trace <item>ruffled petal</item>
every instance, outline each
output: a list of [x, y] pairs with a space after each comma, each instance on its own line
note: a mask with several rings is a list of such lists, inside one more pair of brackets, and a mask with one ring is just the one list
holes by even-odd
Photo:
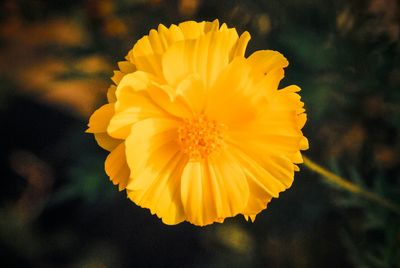
[[[135, 63], [137, 69], [144, 72], [152, 74], [159, 77], [162, 77], [161, 66], [161, 55], [155, 51], [154, 52], [152, 44], [148, 36], [144, 36], [144, 37], [140, 39], [129, 53], [127, 57], [130, 61]], [[158, 43], [153, 42], [155, 46]]]
[[251, 66], [247, 64], [246, 59], [237, 56], [219, 76], [215, 84], [208, 92], [205, 113], [217, 121], [226, 124], [230, 128], [241, 128], [243, 124], [246, 124], [251, 121], [256, 117], [259, 108], [257, 104], [258, 100], [254, 98], [251, 89], [252, 82], [249, 76], [251, 70]]
[[261, 161], [259, 156], [255, 157], [250, 155], [252, 152], [245, 152], [241, 149], [232, 149], [232, 151], [235, 156], [240, 162], [240, 164], [246, 176], [248, 182], [250, 194], [246, 208], [241, 212], [245, 215], [257, 215], [261, 210], [265, 209], [267, 205], [273, 197], [278, 197], [279, 193], [290, 187], [293, 181], [294, 171], [293, 164], [289, 159], [282, 157], [264, 157]]
[[172, 225], [173, 224], [178, 224], [186, 219], [181, 202], [180, 191], [180, 181], [183, 168], [188, 160], [185, 157], [177, 153], [165, 166], [162, 170], [147, 188], [139, 190], [135, 190], [127, 189], [128, 197], [137, 204], [145, 208], [149, 208], [152, 214], [156, 214], [166, 224]]
[[122, 73], [123, 72], [125, 74], [132, 73], [136, 71], [137, 70], [136, 66], [132, 63], [127, 61], [120, 61], [119, 63], [118, 61], [118, 66]]
[[118, 185], [120, 191], [126, 188], [129, 181], [130, 171], [126, 161], [125, 150], [125, 144], [122, 142], [109, 154], [105, 162], [105, 169], [106, 173], [110, 178], [114, 185]]
[[188, 77], [179, 84], [176, 91], [176, 95], [182, 99], [193, 113], [194, 114], [201, 114], [204, 110], [206, 98], [206, 93], [205, 95], [206, 90], [203, 82], [201, 78], [197, 75], [193, 75]]
[[186, 157], [181, 154], [179, 145], [177, 143], [177, 122], [173, 120], [150, 118], [138, 122], [132, 126], [131, 134], [126, 138], [126, 148], [127, 162], [132, 172], [133, 176], [127, 188], [130, 199], [140, 206], [150, 209], [153, 214], [157, 214], [166, 224], [175, 224], [185, 220], [182, 207], [179, 189], [180, 185], [179, 181], [182, 170], [187, 161]]
[[231, 60], [232, 59], [238, 56], [243, 57], [245, 56], [245, 52], [247, 45], [251, 38], [251, 36], [246, 30], [240, 37], [235, 47], [231, 56]]
[[99, 146], [108, 151], [111, 151], [118, 145], [122, 142], [122, 140], [113, 138], [107, 134], [106, 130], [110, 120], [114, 113], [114, 104], [107, 104], [104, 105], [94, 112], [89, 120], [89, 128], [85, 131], [89, 133], [94, 133], [95, 139], [99, 145]]
[[249, 196], [249, 188], [244, 174], [238, 162], [227, 152], [222, 152], [217, 158], [204, 161], [192, 161], [187, 164], [182, 173], [181, 190], [182, 201], [187, 220], [196, 225], [203, 226], [214, 222], [218, 222], [227, 217], [231, 217], [236, 215], [242, 211], [246, 204]]
[[95, 139], [99, 146], [108, 151], [111, 151], [119, 145], [123, 140], [113, 138], [106, 133], [107, 132], [104, 132], [100, 133], [94, 133], [94, 135]]
[[192, 116], [191, 109], [183, 99], [176, 96], [173, 88], [167, 85], [154, 85], [148, 88], [147, 92], [154, 103], [171, 116], [179, 118], [186, 118]]
[[253, 54], [249, 56], [248, 60], [251, 65], [261, 74], [266, 74], [272, 70], [275, 69], [282, 69], [288, 66], [288, 62], [286, 58], [280, 53], [276, 51], [270, 50], [261, 50], [253, 53]]
[[116, 87], [115, 85], [111, 85], [108, 89], [107, 94], [107, 99], [109, 103], [113, 103], [117, 101], [115, 93], [116, 91]]
[[126, 75], [119, 84], [116, 91], [117, 101], [115, 104], [115, 114], [111, 119], [107, 129], [108, 134], [115, 138], [124, 139], [129, 135], [132, 124], [143, 119], [153, 117], [162, 117], [169, 116], [157, 104], [153, 102], [151, 98], [146, 91], [149, 87], [153, 87], [151, 82], [152, 76], [139, 71], [134, 73]]
[[198, 74], [203, 80], [205, 85], [209, 86], [213, 84], [221, 71], [228, 65], [230, 59], [230, 55], [233, 50], [238, 38], [236, 31], [232, 29], [226, 29], [228, 30], [216, 32], [210, 32], [194, 40], [190, 39], [177, 42], [169, 47], [163, 56], [162, 61], [162, 69], [166, 80], [168, 84], [175, 86], [179, 83], [186, 77], [191, 74]]
[[89, 127], [86, 131], [86, 132], [91, 133], [97, 133], [106, 132], [108, 124], [110, 120], [114, 114], [114, 104], [110, 103], [102, 106], [93, 113], [89, 120], [88, 127]]
[[202, 35], [204, 35], [204, 31], [205, 23], [204, 21], [199, 23], [194, 21], [187, 21], [179, 24], [178, 26], [182, 32], [184, 37], [184, 39], [196, 39], [200, 37]]

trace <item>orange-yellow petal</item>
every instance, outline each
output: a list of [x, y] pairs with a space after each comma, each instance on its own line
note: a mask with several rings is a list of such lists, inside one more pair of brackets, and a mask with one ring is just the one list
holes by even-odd
[[249, 74], [251, 70], [245, 59], [237, 56], [219, 76], [213, 87], [208, 90], [207, 99], [207, 104], [205, 109], [205, 113], [217, 121], [225, 124], [231, 128], [240, 127], [244, 124], [246, 124], [256, 117], [258, 108], [257, 103], [247, 90], [251, 84]]
[[86, 131], [86, 132], [91, 133], [95, 133], [106, 132], [108, 124], [110, 120], [114, 114], [114, 104], [110, 103], [102, 106], [93, 113], [89, 120], [88, 127], [89, 127]]
[[254, 52], [252, 55], [249, 56], [248, 60], [249, 62], [259, 73], [266, 74], [272, 70], [277, 68], [282, 69], [288, 66], [288, 62], [286, 58], [280, 53], [276, 51], [270, 50], [262, 50]]
[[181, 185], [181, 189], [182, 201], [187, 220], [196, 225], [203, 226], [215, 222], [219, 222], [221, 219], [234, 216], [241, 212], [246, 205], [249, 194], [248, 186], [245, 175], [237, 161], [227, 152], [222, 152], [219, 156], [214, 159], [209, 159], [206, 161], [192, 161], [187, 164], [183, 171]]
[[203, 112], [205, 106], [206, 96], [206, 90], [202, 79], [197, 75], [193, 75], [188, 77], [179, 84], [176, 91], [176, 95], [182, 98], [182, 99], [187, 105], [191, 111], [195, 114], [199, 114]]
[[183, 167], [187, 160], [181, 153], [179, 145], [177, 143], [177, 122], [173, 120], [152, 118], [139, 121], [133, 125], [131, 133], [126, 140], [126, 148], [127, 162], [132, 172], [132, 178], [127, 188], [129, 193], [129, 197], [138, 205], [149, 209], [166, 223], [171, 224], [175, 224], [185, 219], [181, 203], [179, 187], [180, 187], [179, 180]]
[[184, 156], [177, 154], [167, 163], [163, 169], [163, 172], [158, 174], [156, 180], [153, 180], [151, 184], [149, 184], [147, 188], [136, 190], [127, 189], [128, 197], [134, 202], [140, 206], [150, 209], [151, 213], [156, 215], [161, 218], [164, 223], [170, 225], [180, 223], [186, 219], [183, 209], [180, 196], [180, 176], [184, 166], [187, 161]]
[[99, 146], [108, 151], [112, 151], [115, 148], [122, 142], [123, 142], [122, 140], [113, 138], [106, 133], [107, 132], [103, 132], [99, 133], [94, 133], [94, 135], [95, 139]]
[[231, 59], [238, 56], [243, 57], [245, 56], [245, 52], [247, 45], [251, 38], [250, 34], [247, 31], [243, 33], [242, 34], [239, 39], [231, 56]]
[[111, 85], [108, 89], [107, 94], [107, 99], [109, 103], [113, 103], [117, 101], [115, 93], [116, 91], [116, 87], [115, 85]]
[[125, 189], [129, 181], [130, 171], [129, 167], [127, 166], [125, 152], [125, 145], [123, 141], [109, 154], [105, 162], [105, 170], [107, 174], [110, 178], [114, 185], [118, 184], [119, 190]]
[[132, 124], [133, 124], [139, 120], [152, 117], [162, 117], [166, 115], [164, 111], [152, 101], [146, 90], [153, 85], [151, 83], [152, 77], [148, 74], [139, 71], [131, 74], [127, 74], [118, 85], [116, 92], [117, 101], [115, 104], [115, 113], [106, 129], [110, 136], [120, 139], [124, 139], [129, 135]]
[[205, 85], [209, 86], [213, 84], [221, 71], [228, 65], [231, 51], [235, 49], [234, 45], [236, 44], [238, 37], [236, 31], [229, 29], [229, 30], [218, 32], [210, 32], [194, 40], [184, 40], [175, 43], [168, 48], [162, 58], [162, 67], [165, 78], [168, 84], [175, 86], [186, 77], [191, 74], [198, 74], [203, 80]]
[[290, 160], [281, 157], [273, 158], [268, 157], [261, 161], [254, 156], [249, 155], [249, 153], [243, 152], [242, 149], [232, 149], [236, 158], [240, 160], [240, 163], [245, 174], [248, 182], [250, 194], [246, 208], [241, 212], [245, 215], [257, 215], [261, 210], [265, 209], [267, 205], [273, 197], [278, 197], [279, 193], [290, 187], [293, 180], [293, 173], [294, 169]]
[[110, 120], [114, 113], [114, 104], [108, 104], [104, 105], [94, 112], [89, 121], [89, 128], [85, 131], [90, 133], [94, 133], [95, 138], [100, 147], [108, 151], [111, 151], [118, 145], [122, 142], [122, 140], [113, 138], [107, 134], [106, 130]]

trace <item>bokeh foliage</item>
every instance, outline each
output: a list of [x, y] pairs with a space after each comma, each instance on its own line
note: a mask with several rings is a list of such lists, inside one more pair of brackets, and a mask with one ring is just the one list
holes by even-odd
[[93, 110], [104, 102], [112, 71], [138, 38], [160, 23], [167, 25], [185, 20], [212, 20], [216, 18], [241, 32], [248, 30], [252, 35], [248, 54], [259, 49], [274, 49], [282, 52], [291, 62], [282, 85], [299, 84], [308, 115], [308, 122], [304, 131], [310, 142], [309, 156], [359, 185], [400, 204], [400, 41], [400, 2], [395, 0], [322, 1], [312, 0], [267, 1], [145, 0], [102, 0], [70, 1], [6, 0], [1, 2], [0, 27], [0, 117], [2, 124], [0, 138], [0, 262], [6, 267], [254, 267], [400, 267], [400, 216], [359, 197], [345, 193], [325, 183], [304, 168], [296, 176], [294, 185], [257, 217], [255, 223], [247, 223], [241, 218], [227, 219], [226, 223], [199, 228], [184, 223], [177, 226], [165, 226], [147, 211], [134, 205], [108, 181], [103, 169], [106, 153], [96, 146], [93, 137], [84, 133], [88, 117]]

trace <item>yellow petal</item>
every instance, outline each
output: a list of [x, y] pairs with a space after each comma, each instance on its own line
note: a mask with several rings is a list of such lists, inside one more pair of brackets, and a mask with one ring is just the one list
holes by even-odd
[[204, 31], [206, 33], [211, 32], [209, 31], [214, 31], [218, 30], [219, 26], [219, 20], [217, 19], [213, 20], [215, 21], [209, 22], [205, 22]]
[[104, 105], [94, 112], [90, 119], [88, 125], [89, 129], [85, 132], [94, 133], [95, 138], [100, 147], [106, 150], [110, 151], [114, 149], [118, 145], [122, 142], [120, 139], [116, 139], [108, 135], [106, 132], [109, 122], [114, 113], [114, 104], [107, 104]]
[[302, 137], [291, 137], [279, 135], [273, 135], [253, 136], [250, 134], [244, 134], [240, 135], [236, 133], [230, 133], [228, 138], [226, 138], [227, 142], [238, 148], [259, 163], [266, 169], [276, 178], [286, 185], [291, 185], [293, 178], [293, 173], [294, 169], [293, 162], [295, 155], [300, 149], [299, 143]]
[[94, 133], [95, 139], [99, 146], [108, 151], [111, 151], [119, 145], [122, 141], [123, 140], [113, 138], [106, 133], [107, 132], [104, 132], [100, 133]]
[[301, 89], [297, 86], [291, 85], [278, 91], [278, 98], [276, 101], [276, 106], [282, 108], [280, 109], [284, 108], [293, 110], [298, 114], [305, 112], [304, 108], [304, 104], [305, 103], [301, 102], [301, 98], [299, 94], [295, 93]]
[[86, 131], [86, 132], [91, 133], [95, 133], [106, 132], [109, 122], [111, 118], [114, 114], [114, 104], [107, 104], [102, 106], [93, 113], [89, 120], [88, 127], [89, 127]]
[[301, 129], [303, 128], [307, 120], [307, 115], [304, 113], [300, 114], [297, 117], [298, 128]]
[[264, 75], [260, 73], [260, 77], [255, 76], [254, 78], [259, 81], [257, 85], [254, 87], [255, 93], [256, 94], [263, 94], [267, 99], [271, 99], [275, 97], [277, 93], [279, 84], [282, 79], [284, 76], [284, 70], [281, 68], [277, 68], [270, 71], [265, 75]]
[[249, 192], [247, 182], [243, 172], [235, 159], [231, 157], [228, 153], [222, 153], [218, 158], [207, 161], [192, 161], [187, 164], [182, 173], [181, 190], [182, 201], [187, 220], [196, 225], [203, 226], [214, 222], [218, 222], [227, 217], [231, 217], [236, 215], [242, 211], [247, 202]]
[[136, 66], [130, 62], [126, 61], [120, 61], [119, 63], [118, 61], [118, 66], [121, 71], [122, 72], [126, 74], [131, 73], [132, 73], [137, 70]]
[[240, 37], [236, 44], [235, 48], [231, 57], [233, 60], [233, 58], [238, 56], [243, 57], [245, 56], [245, 52], [247, 45], [251, 38], [251, 36], [246, 30]]
[[[266, 208], [268, 202], [274, 197], [278, 197], [279, 193], [290, 187], [293, 180], [293, 175], [291, 171], [292, 170], [277, 171], [273, 170], [276, 168], [282, 170], [282, 167], [278, 164], [273, 162], [272, 159], [260, 163], [256, 158], [252, 158], [249, 154], [237, 149], [231, 149], [236, 158], [240, 160], [241, 167], [246, 175], [249, 187], [250, 195], [246, 207], [243, 211], [243, 214], [248, 215], [256, 215], [262, 210]], [[282, 172], [282, 175], [278, 173]]]
[[157, 179], [157, 175], [161, 172], [170, 159], [180, 151], [180, 147], [177, 143], [177, 122], [169, 119], [153, 118], [149, 118], [138, 122], [133, 125], [131, 133], [126, 139], [127, 157], [128, 164], [134, 174], [134, 178], [128, 188], [132, 190], [142, 190], [148, 188], [151, 183]]
[[192, 75], [187, 78], [181, 82], [178, 86], [176, 91], [176, 95], [181, 97], [185, 101], [187, 105], [195, 114], [199, 114], [203, 112], [206, 99], [206, 91], [202, 79], [197, 75]]
[[111, 85], [108, 90], [107, 93], [107, 99], [109, 103], [112, 103], [117, 101], [115, 93], [116, 91], [116, 87], [115, 85]]
[[167, 39], [168, 44], [171, 45], [176, 42], [183, 40], [184, 40], [184, 36], [180, 28], [176, 25], [172, 24], [168, 29], [167, 31], [161, 31], [160, 34], [166, 41]]
[[[292, 157], [292, 159], [291, 157], [293, 163], [297, 163], [298, 164], [303, 163], [303, 158], [300, 151], [296, 152]], [[297, 169], [296, 171], [298, 171]]]
[[197, 23], [193, 24], [193, 23], [188, 22], [182, 24], [182, 28], [172, 24], [170, 28], [168, 28], [160, 24], [158, 31], [151, 30], [148, 36], [145, 36], [138, 41], [128, 56], [130, 61], [134, 62], [138, 70], [144, 71], [162, 77], [161, 56], [165, 51], [167, 49], [175, 43], [185, 39], [190, 39], [201, 34], [201, 24]]
[[115, 185], [118, 184], [120, 191], [124, 189], [127, 185], [129, 180], [130, 172], [129, 168], [127, 165], [125, 153], [125, 144], [122, 142], [109, 154], [105, 162], [105, 170], [110, 179]]
[[194, 56], [197, 49], [197, 42], [194, 40], [187, 41], [181, 41], [174, 44], [169, 48], [163, 56], [162, 61], [162, 67], [164, 76], [168, 84], [172, 86], [175, 86], [183, 79], [189, 74], [195, 72], [196, 65], [196, 59]]
[[132, 59], [136, 66], [137, 70], [143, 71], [157, 76], [161, 77], [162, 73], [161, 72], [161, 58], [159, 54], [154, 51], [151, 43], [148, 36], [145, 36], [137, 42], [128, 56]]
[[171, 85], [175, 86], [187, 76], [191, 74], [198, 74], [204, 81], [205, 85], [212, 85], [221, 71], [229, 62], [229, 57], [234, 45], [238, 38], [236, 31], [227, 30], [222, 32], [210, 32], [202, 36], [195, 40], [185, 40], [175, 43], [169, 47], [163, 56], [162, 61], [162, 67], [165, 79]]
[[[128, 118], [124, 115], [124, 119], [129, 119], [131, 123], [141, 119], [147, 118], [150, 115], [157, 117], [172, 115], [178, 117], [186, 117], [190, 115], [190, 110], [180, 99], [175, 99], [176, 94], [175, 89], [168, 85], [163, 85], [158, 78], [151, 74], [140, 71], [136, 72], [125, 76], [118, 86], [116, 93], [117, 97], [116, 110], [116, 118], [120, 112], [127, 110], [131, 111], [133, 109], [137, 115], [130, 114]], [[111, 127], [107, 130], [114, 136], [117, 137], [122, 136], [126, 137], [129, 132], [129, 130], [126, 125], [121, 134], [115, 133], [119, 131]], [[140, 96], [148, 98], [147, 101]], [[113, 118], [112, 123], [116, 119]], [[118, 126], [119, 129], [122, 126]]]
[[207, 104], [205, 109], [205, 113], [219, 122], [226, 124], [230, 128], [241, 127], [242, 125], [247, 123], [254, 119], [259, 108], [257, 104], [247, 90], [251, 84], [249, 77], [250, 67], [244, 58], [236, 57], [229, 65], [219, 76], [213, 87], [209, 90], [207, 98]]
[[274, 69], [280, 68], [280, 69], [284, 68], [288, 66], [288, 62], [286, 58], [280, 53], [276, 51], [270, 50], [261, 50], [253, 53], [248, 59], [249, 63], [259, 72], [263, 74], [267, 74], [269, 72]]
[[158, 55], [159, 55], [163, 54], [167, 46], [167, 44], [163, 43], [157, 31], [153, 29], [149, 33], [148, 39], [154, 53]]
[[175, 224], [185, 219], [180, 199], [179, 182], [180, 175], [187, 160], [181, 153], [179, 145], [177, 143], [177, 124], [175, 121], [166, 119], [145, 119], [133, 125], [131, 133], [126, 140], [126, 146], [127, 162], [134, 176], [128, 186], [129, 197], [138, 205], [149, 209], [163, 219], [163, 221], [169, 224]]
[[112, 78], [111, 79], [117, 86], [119, 83], [126, 74], [136, 71], [136, 66], [130, 62], [126, 61], [120, 61], [119, 63], [118, 61], [118, 66], [120, 70], [121, 71], [114, 71], [114, 74]]
[[204, 29], [205, 23], [204, 21], [199, 23], [194, 21], [185, 21], [187, 22], [183, 22], [178, 25], [182, 32], [184, 37], [184, 39], [195, 39], [204, 34]]
[[151, 99], [146, 93], [142, 92], [141, 93], [137, 93], [127, 94], [133, 97], [129, 100], [132, 105], [131, 107], [127, 106], [117, 111], [110, 121], [110, 123], [107, 130], [110, 136], [120, 139], [125, 139], [129, 135], [132, 125], [138, 121], [146, 118], [157, 117], [161, 117], [165, 116], [165, 113], [151, 101]]
[[136, 72], [131, 74], [127, 74], [119, 84], [116, 91], [117, 101], [115, 104], [115, 113], [106, 129], [110, 136], [120, 139], [124, 139], [129, 135], [132, 124], [140, 120], [151, 117], [163, 117], [168, 115], [159, 106], [155, 104], [145, 90], [152, 86], [151, 81], [152, 77], [148, 74], [141, 72]]
[[309, 147], [308, 139], [306, 137], [302, 137], [302, 138], [300, 142], [300, 149], [303, 150], [307, 150]]
[[121, 81], [125, 74], [123, 72], [119, 71], [114, 71], [113, 73], [113, 77], [112, 75], [111, 80], [117, 85], [118, 85], [120, 81]]
[[164, 111], [168, 113], [171, 116], [179, 118], [186, 118], [191, 116], [191, 110], [189, 106], [184, 101], [182, 98], [174, 98], [175, 93], [173, 88], [169, 86], [165, 85], [159, 86], [154, 85], [148, 88], [147, 92], [154, 103]]
[[141, 207], [149, 208], [152, 214], [156, 214], [166, 224], [176, 224], [181, 222], [186, 219], [181, 202], [180, 191], [180, 177], [182, 173], [182, 170], [188, 160], [184, 156], [177, 154], [167, 163], [163, 169], [163, 172], [160, 172], [155, 180], [146, 188], [139, 190], [127, 190], [129, 198]]

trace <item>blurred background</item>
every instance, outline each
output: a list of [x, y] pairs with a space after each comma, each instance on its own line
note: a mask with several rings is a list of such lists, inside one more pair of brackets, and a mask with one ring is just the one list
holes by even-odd
[[241, 32], [247, 30], [253, 35], [246, 55], [260, 49], [273, 49], [282, 52], [290, 61], [282, 86], [294, 83], [301, 86], [309, 120], [304, 130], [311, 143], [306, 155], [364, 188], [375, 192], [396, 203], [400, 204], [400, 12], [400, 2], [396, 0], [359, 0], [351, 1], [287, 0], [217, 1], [195, 0], [86, 0], [2, 0], [0, 6], [0, 267], [347, 267], [400, 267], [400, 217], [384, 208], [333, 187], [304, 167], [296, 175], [294, 184], [259, 215], [253, 224], [239, 216], [223, 223], [200, 228], [184, 223], [177, 226], [166, 226], [156, 217], [127, 200], [126, 195], [110, 183], [103, 170], [106, 152], [96, 145], [92, 135], [84, 133], [90, 114], [106, 100], [106, 93], [112, 72], [138, 39], [160, 23], [167, 25], [191, 19], [199, 21], [218, 19]]

